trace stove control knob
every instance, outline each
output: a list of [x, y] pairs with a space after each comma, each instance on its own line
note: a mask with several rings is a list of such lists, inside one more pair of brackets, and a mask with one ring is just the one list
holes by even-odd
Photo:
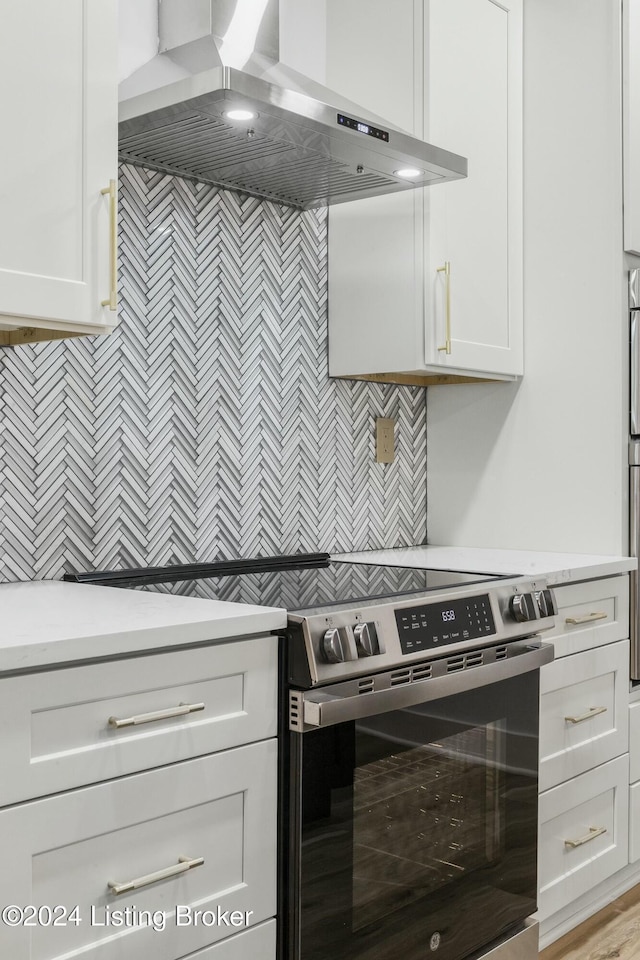
[[375, 624], [371, 622], [358, 623], [354, 628], [354, 636], [359, 657], [367, 657], [375, 655], [380, 652]]
[[543, 589], [545, 590], [535, 592], [535, 598], [537, 602], [541, 617], [551, 617], [557, 615], [558, 611], [557, 605], [553, 591], [549, 589]]
[[325, 632], [321, 642], [322, 651], [326, 660], [331, 663], [338, 663], [353, 659], [348, 640], [347, 631], [343, 628], [329, 628]]
[[539, 619], [540, 613], [534, 595], [530, 593], [516, 594], [510, 598], [509, 605], [509, 609], [512, 616], [517, 622], [525, 622]]

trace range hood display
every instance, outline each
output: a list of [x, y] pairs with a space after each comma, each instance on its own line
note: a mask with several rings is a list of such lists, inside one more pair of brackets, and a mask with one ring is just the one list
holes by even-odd
[[279, 62], [279, 21], [278, 0], [159, 0], [159, 54], [120, 84], [119, 156], [125, 161], [303, 209], [414, 188], [466, 177], [466, 159], [415, 138]]

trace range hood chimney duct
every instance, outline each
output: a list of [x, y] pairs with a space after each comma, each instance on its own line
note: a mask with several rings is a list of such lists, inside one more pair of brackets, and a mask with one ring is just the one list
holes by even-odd
[[467, 160], [418, 139], [283, 64], [279, 58], [279, 0], [159, 0], [159, 54], [120, 84], [119, 156], [124, 161], [303, 209], [440, 183], [466, 176]]

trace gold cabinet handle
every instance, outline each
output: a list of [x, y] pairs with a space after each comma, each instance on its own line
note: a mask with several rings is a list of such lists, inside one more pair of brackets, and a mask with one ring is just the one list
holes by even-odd
[[108, 306], [111, 311], [116, 311], [117, 307], [117, 191], [116, 180], [109, 180], [109, 186], [101, 190], [102, 195], [109, 195], [109, 208], [110, 242], [109, 246], [110, 254], [110, 291], [109, 298], [101, 301], [101, 306]]
[[113, 716], [108, 718], [108, 725], [113, 728], [120, 728], [137, 725], [182, 716], [205, 709], [205, 703], [195, 703], [193, 704], [181, 704], [176, 707], [164, 709], [126, 718], [120, 719]]
[[609, 709], [605, 706], [598, 707], [593, 707], [589, 709], [589, 711], [581, 715], [575, 716], [565, 716], [564, 719], [567, 723], [578, 724], [598, 715], [605, 713]]
[[451, 285], [451, 264], [447, 260], [442, 267], [437, 268], [437, 273], [444, 272], [446, 285], [445, 300], [445, 344], [437, 348], [439, 352], [444, 351], [447, 355], [451, 355], [451, 303], [450, 299]]
[[564, 845], [572, 849], [579, 847], [593, 840], [597, 837], [607, 832], [607, 827], [590, 827], [588, 834], [575, 840], [564, 840]]
[[204, 864], [204, 857], [197, 858], [179, 857], [179, 863], [169, 867], [124, 883], [112, 882], [108, 882], [107, 886], [110, 893], [117, 896], [140, 888], [164, 879], [181, 874]]
[[573, 625], [583, 624], [603, 619], [607, 619], [607, 613], [602, 611], [597, 611], [578, 617], [569, 617], [565, 618], [565, 623]]

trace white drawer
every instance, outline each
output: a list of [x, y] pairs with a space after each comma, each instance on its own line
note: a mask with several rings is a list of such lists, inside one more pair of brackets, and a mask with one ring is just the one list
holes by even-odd
[[629, 743], [630, 765], [630, 782], [634, 783], [640, 779], [640, 702], [629, 705]]
[[[0, 872], [0, 904], [78, 906], [79, 925], [21, 927], [13, 928], [0, 924], [0, 957], [16, 960], [55, 960], [79, 956], [91, 960], [175, 960], [276, 915], [276, 740], [269, 740], [206, 757], [0, 810], [0, 848], [10, 868]], [[181, 857], [204, 858], [204, 863], [178, 875], [156, 881], [119, 895], [109, 891], [109, 882], [125, 883], [177, 865]], [[222, 923], [195, 922], [193, 910], [216, 911], [238, 911]], [[141, 918], [139, 911], [150, 911], [151, 926], [134, 926], [126, 921], [127, 907], [132, 920]], [[121, 926], [103, 925], [118, 909], [125, 918]]]
[[189, 955], [185, 960], [276, 960], [276, 920], [270, 920], [242, 933], [234, 935], [223, 941]]
[[558, 614], [554, 628], [544, 634], [544, 640], [554, 643], [556, 658], [596, 647], [629, 637], [629, 593], [628, 574], [574, 584], [553, 587], [558, 606]]
[[[539, 919], [544, 920], [625, 866], [628, 860], [628, 755], [617, 758], [540, 795], [539, 872]], [[577, 843], [576, 847], [568, 846], [564, 841]], [[595, 833], [604, 828], [605, 833]]]
[[541, 671], [540, 737], [540, 792], [548, 789], [628, 751], [628, 683], [629, 643], [625, 640], [586, 652], [562, 658], [543, 667]]
[[[277, 637], [269, 636], [147, 656], [0, 679], [0, 769], [0, 805], [45, 795], [228, 748], [277, 734]], [[109, 718], [127, 719], [188, 704], [205, 706], [194, 713], [117, 728], [110, 725]]]

